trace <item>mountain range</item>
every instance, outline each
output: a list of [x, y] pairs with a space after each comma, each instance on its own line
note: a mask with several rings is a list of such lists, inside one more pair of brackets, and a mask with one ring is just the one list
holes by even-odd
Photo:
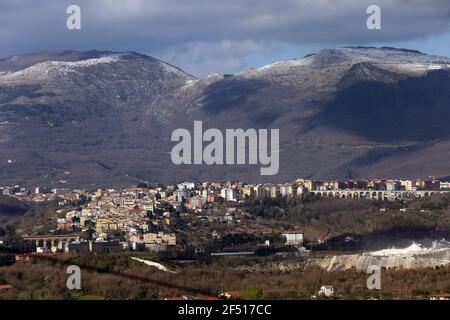
[[[144, 182], [174, 183], [183, 180], [269, 182], [291, 181], [298, 177], [319, 179], [394, 178], [413, 178], [450, 175], [450, 58], [433, 56], [409, 49], [361, 47], [346, 47], [324, 50], [297, 60], [279, 62], [258, 68], [245, 70], [235, 75], [213, 75], [197, 78], [178, 68], [155, 58], [133, 52], [78, 51], [53, 51], [14, 56], [0, 60], [0, 185], [17, 184], [28, 186], [82, 187], [121, 186]], [[202, 120], [205, 128], [276, 128], [280, 130], [280, 170], [277, 176], [260, 176], [259, 166], [223, 166], [190, 165], [176, 166], [171, 163], [170, 152], [174, 144], [170, 139], [172, 130], [179, 128], [192, 130], [194, 120]]]

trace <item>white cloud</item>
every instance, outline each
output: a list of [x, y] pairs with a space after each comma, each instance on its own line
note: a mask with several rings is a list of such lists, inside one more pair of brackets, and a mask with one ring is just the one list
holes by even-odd
[[219, 72], [225, 72], [236, 73], [247, 67], [243, 58], [244, 56], [255, 53], [267, 52], [273, 50], [270, 44], [266, 44], [258, 43], [252, 40], [233, 41], [227, 40], [223, 40], [218, 42], [191, 42], [178, 47], [173, 47], [162, 52], [157, 56], [163, 60], [168, 61], [196, 75], [206, 75]]

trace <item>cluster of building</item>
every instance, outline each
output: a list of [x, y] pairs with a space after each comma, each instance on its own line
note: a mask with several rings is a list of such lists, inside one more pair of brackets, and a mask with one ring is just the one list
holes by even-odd
[[[450, 191], [450, 183], [432, 177], [428, 179], [405, 180], [397, 179], [383, 179], [341, 180], [322, 181], [306, 179], [298, 179], [293, 182], [277, 184], [246, 184], [242, 182], [211, 183], [207, 182], [186, 182], [175, 185], [150, 189], [129, 188], [120, 192], [113, 189], [92, 192], [76, 189], [51, 189], [38, 187], [31, 191], [19, 186], [9, 187], [0, 187], [0, 194], [12, 196], [22, 200], [40, 202], [58, 199], [62, 205], [88, 197], [101, 198], [103, 202], [108, 201], [116, 204], [118, 197], [124, 206], [133, 204], [135, 194], [139, 193], [140, 199], [156, 198], [168, 201], [173, 205], [183, 202], [191, 209], [200, 209], [208, 203], [227, 201], [235, 202], [249, 198], [271, 198], [293, 196], [304, 196], [309, 191], [369, 190], [380, 191]], [[151, 201], [141, 201], [144, 205], [144, 209], [151, 207], [155, 204]]]
[[[306, 179], [298, 179], [292, 183], [270, 184], [248, 184], [241, 182], [211, 183], [207, 182], [184, 182], [176, 185], [148, 187], [133, 187], [120, 190], [112, 189], [100, 189], [96, 191], [90, 191], [75, 189], [56, 189], [36, 188], [33, 192], [19, 186], [9, 187], [0, 187], [0, 194], [16, 197], [21, 200], [38, 202], [47, 201], [57, 201], [62, 208], [58, 211], [57, 234], [87, 234], [89, 239], [99, 243], [107, 241], [120, 241], [120, 245], [135, 250], [147, 250], [160, 251], [177, 245], [177, 237], [171, 226], [171, 221], [175, 213], [191, 211], [197, 213], [206, 212], [217, 203], [237, 203], [249, 199], [288, 197], [306, 197], [311, 194], [323, 196], [342, 196], [342, 192], [357, 192], [359, 197], [373, 194], [393, 192], [423, 192], [420, 190], [428, 190], [425, 196], [431, 195], [431, 192], [449, 192], [450, 183], [431, 178], [414, 180], [389, 180], [375, 179], [339, 181], [321, 181]], [[302, 243], [301, 234], [285, 235], [287, 242]], [[73, 250], [92, 250], [92, 244], [80, 244], [78, 249], [73, 244]], [[230, 214], [222, 218], [228, 223], [234, 223], [234, 216]], [[380, 199], [388, 199], [382, 195]]]
[[309, 190], [318, 190], [322, 191], [329, 190], [365, 190], [388, 191], [431, 191], [450, 190], [450, 182], [441, 181], [435, 178], [431, 178], [427, 179], [405, 180], [388, 180], [378, 179], [351, 181], [353, 180], [345, 181], [326, 181], [324, 182], [308, 180], [303, 180]]
[[87, 193], [89, 201], [80, 208], [67, 211], [64, 217], [57, 220], [57, 228], [61, 231], [72, 230], [90, 233], [91, 237], [99, 241], [115, 239], [127, 244], [133, 250], [149, 249], [155, 251], [161, 251], [176, 245], [176, 235], [170, 228], [172, 214], [178, 210], [179, 203], [171, 200], [166, 197], [162, 188], [153, 189], [145, 188], [127, 188], [122, 190], [110, 189]]
[[316, 194], [315, 191], [382, 191], [391, 192], [402, 191], [415, 192], [428, 191], [443, 192], [450, 191], [450, 182], [445, 182], [434, 178], [428, 179], [406, 180], [367, 179], [354, 181], [353, 180], [341, 181], [336, 180], [332, 181], [322, 181], [303, 179], [298, 179], [292, 183], [270, 184], [247, 184], [240, 182], [214, 183], [185, 183], [179, 184], [173, 193], [174, 199], [180, 202], [184, 201], [188, 208], [201, 211], [201, 209], [211, 203], [223, 201], [228, 202], [238, 202], [246, 199], [261, 198], [294, 197], [292, 196], [306, 197], [311, 193]]
[[77, 202], [84, 199], [86, 194], [85, 190], [73, 189], [51, 189], [47, 188], [37, 187], [32, 191], [17, 185], [12, 187], [0, 187], [0, 194], [8, 196], [11, 196], [23, 201], [42, 202], [59, 200], [59, 205], [61, 206]]

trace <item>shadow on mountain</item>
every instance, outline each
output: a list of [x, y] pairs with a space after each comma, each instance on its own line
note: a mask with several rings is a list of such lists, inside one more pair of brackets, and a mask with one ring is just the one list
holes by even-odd
[[22, 215], [27, 212], [30, 208], [28, 204], [10, 196], [0, 195], [0, 216], [4, 215], [7, 216], [15, 216]]
[[68, 102], [59, 105], [43, 104], [7, 104], [0, 106], [0, 115], [4, 120], [15, 123], [28, 120], [35, 124], [45, 124], [52, 123], [53, 126], [61, 126], [72, 121], [83, 121], [94, 117], [99, 119], [117, 114], [117, 110], [103, 105], [88, 104], [80, 105], [74, 105]]
[[404, 146], [393, 148], [382, 148], [371, 150], [365, 155], [357, 158], [350, 162], [350, 165], [358, 167], [363, 166], [368, 166], [376, 164], [377, 162], [394, 155], [401, 156], [407, 156], [423, 149], [427, 147], [427, 144], [423, 143], [409, 146]]
[[14, 86], [0, 86], [0, 104], [9, 103], [9, 102], [22, 97], [31, 99], [36, 98], [55, 97], [56, 95], [55, 93], [51, 92], [42, 91], [42, 85], [16, 85]]
[[[253, 80], [245, 79], [238, 79], [233, 77], [231, 78], [227, 78], [212, 84], [205, 89], [204, 93], [205, 99], [205, 110], [212, 114], [216, 114], [240, 106], [242, 111], [249, 111], [250, 106], [245, 106], [245, 104], [250, 97], [258, 93], [271, 84], [269, 81], [251, 79]], [[267, 114], [262, 116], [262, 121], [267, 121]]]
[[372, 141], [382, 142], [399, 141], [426, 141], [450, 137], [450, 71], [438, 70], [429, 73], [425, 76], [401, 80], [396, 84], [389, 84], [372, 81], [363, 81], [342, 90], [336, 94], [335, 98], [326, 104], [322, 112], [310, 119], [312, 125], [326, 125], [352, 133]]

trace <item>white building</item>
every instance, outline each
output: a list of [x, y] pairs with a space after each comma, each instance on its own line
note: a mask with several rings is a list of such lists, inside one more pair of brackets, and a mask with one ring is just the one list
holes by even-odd
[[401, 187], [402, 185], [406, 191], [415, 191], [416, 189], [415, 185], [415, 181], [409, 180], [400, 180]]
[[450, 182], [445, 182], [441, 181], [440, 184], [440, 189], [443, 190], [450, 190]]
[[221, 192], [221, 197], [225, 199], [227, 201], [237, 201], [237, 190], [235, 189], [228, 188], [226, 189], [222, 189]]
[[319, 294], [319, 296], [331, 297], [334, 296], [334, 289], [333, 287], [328, 285], [325, 285], [321, 287], [318, 294]]
[[304, 196], [305, 195], [306, 197], [307, 193], [307, 189], [303, 186], [298, 186], [296, 190], [296, 195], [300, 197]]
[[285, 245], [302, 245], [304, 241], [304, 233], [302, 232], [284, 232], [282, 235], [282, 237], [286, 239], [286, 241]]
[[177, 186], [179, 190], [185, 190], [183, 189], [190, 190], [194, 190], [195, 188], [195, 183], [193, 182], [184, 182], [177, 185]]
[[294, 193], [293, 188], [291, 185], [283, 185], [281, 186], [280, 187], [280, 193], [282, 197], [289, 197], [293, 196]]

